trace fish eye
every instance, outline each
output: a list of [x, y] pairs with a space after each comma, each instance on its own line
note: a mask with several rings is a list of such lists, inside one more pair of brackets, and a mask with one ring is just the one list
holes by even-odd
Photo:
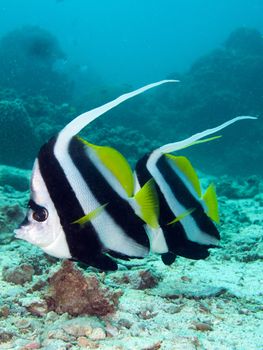
[[43, 208], [40, 208], [33, 212], [32, 216], [35, 221], [42, 222], [46, 221], [48, 217], [48, 213], [47, 209], [46, 209], [42, 207]]

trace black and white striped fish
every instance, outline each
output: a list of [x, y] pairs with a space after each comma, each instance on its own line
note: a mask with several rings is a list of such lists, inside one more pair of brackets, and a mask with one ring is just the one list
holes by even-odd
[[15, 230], [16, 237], [30, 242], [42, 248], [46, 253], [59, 258], [67, 258], [79, 261], [103, 270], [117, 270], [117, 264], [109, 255], [122, 258], [133, 257], [143, 258], [149, 253], [150, 245], [146, 230], [147, 223], [152, 224], [156, 219], [156, 200], [151, 180], [138, 193], [134, 194], [134, 177], [128, 163], [120, 153], [109, 147], [102, 147], [93, 145], [75, 136], [86, 126], [101, 115], [128, 99], [156, 86], [169, 82], [175, 82], [172, 80], [159, 81], [122, 96], [100, 107], [94, 109], [81, 115], [69, 123], [58, 135], [42, 146], [33, 168], [31, 183], [31, 197], [29, 203], [29, 210], [26, 218], [19, 229]]
[[[175, 80], [165, 80], [144, 87], [124, 95], [104, 105], [81, 115], [69, 123], [58, 135], [42, 146], [34, 165], [31, 183], [31, 197], [29, 203], [29, 210], [26, 218], [19, 229], [15, 230], [16, 236], [40, 247], [47, 253], [58, 258], [69, 258], [103, 270], [117, 270], [117, 264], [112, 257], [126, 258], [133, 257], [141, 258], [146, 256], [150, 251], [161, 254], [165, 263], [171, 263], [175, 254], [193, 258], [203, 258], [207, 256], [207, 248], [218, 244], [219, 234], [209, 219], [206, 227], [200, 232], [201, 224], [196, 215], [199, 211], [202, 215], [205, 210], [197, 206], [198, 200], [190, 207], [182, 203], [183, 210], [178, 211], [173, 206], [175, 197], [193, 194], [182, 180], [174, 179], [176, 171], [169, 169], [169, 157], [163, 154], [181, 149], [212, 133], [221, 129], [237, 120], [250, 117], [240, 117], [218, 127], [193, 136], [186, 140], [162, 147], [154, 152], [145, 160], [138, 163], [137, 174], [141, 187], [137, 189], [136, 180], [125, 158], [117, 151], [111, 148], [93, 145], [75, 136], [83, 129], [98, 117], [126, 100], [154, 87]], [[181, 231], [175, 229], [180, 223]], [[206, 248], [200, 250], [200, 245]]]
[[255, 119], [257, 118], [246, 116], [240, 116], [224, 123], [215, 128], [206, 130], [181, 141], [165, 145], [144, 156], [136, 165], [136, 174], [139, 185], [143, 186], [149, 179], [153, 178], [156, 184], [159, 200], [160, 215], [159, 218], [159, 227], [155, 230], [151, 228], [148, 232], [152, 248], [162, 254], [162, 259], [164, 263], [171, 264], [177, 255], [193, 259], [201, 259], [206, 258], [209, 254], [208, 249], [217, 246], [219, 242], [220, 236], [214, 221], [218, 223], [219, 219], [218, 206], [214, 186], [211, 184], [203, 195], [199, 180], [188, 158], [171, 155], [170, 152], [174, 152], [196, 144], [209, 141], [218, 137], [213, 137], [209, 139], [201, 140], [207, 136], [213, 134], [223, 129], [231, 124], [244, 119]]

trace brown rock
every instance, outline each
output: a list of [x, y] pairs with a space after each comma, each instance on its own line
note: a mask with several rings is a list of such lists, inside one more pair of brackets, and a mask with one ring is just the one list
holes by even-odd
[[82, 336], [77, 339], [78, 345], [83, 348], [85, 348], [85, 347], [89, 349], [95, 349], [99, 348], [99, 344], [96, 343], [92, 341], [87, 338]]
[[4, 267], [2, 272], [3, 280], [7, 282], [10, 282], [16, 284], [22, 285], [26, 283], [26, 282], [30, 282], [34, 273], [34, 269], [31, 265], [27, 264], [21, 264], [23, 265], [12, 267]]
[[21, 350], [27, 350], [40, 349], [41, 346], [40, 343], [36, 342], [31, 342], [33, 343], [29, 343], [21, 348]]
[[213, 329], [211, 325], [207, 323], [203, 322], [194, 322], [194, 328], [199, 331], [205, 332], [208, 331], [212, 331]]
[[161, 349], [162, 342], [160, 341], [156, 343], [149, 347], [142, 349], [145, 350], [156, 350]]
[[33, 315], [38, 317], [42, 317], [46, 315], [48, 311], [47, 306], [46, 300], [45, 302], [44, 300], [40, 302], [34, 302], [32, 303], [26, 307], [29, 312]]
[[9, 316], [10, 312], [10, 310], [8, 306], [2, 306], [0, 309], [0, 317], [7, 318]]
[[152, 288], [156, 287], [159, 281], [157, 277], [151, 272], [153, 271], [148, 270], [144, 270], [139, 272], [140, 281], [138, 285], [138, 289], [142, 289], [141, 290], [145, 289]]
[[50, 296], [46, 297], [49, 311], [55, 311], [58, 313], [63, 313], [67, 312], [71, 315], [76, 316], [85, 314], [90, 315], [103, 316], [108, 314], [114, 312], [119, 298], [122, 293], [121, 291], [112, 291], [107, 288], [101, 286], [99, 281], [96, 275], [92, 275], [88, 278], [84, 277], [80, 270], [75, 268], [73, 263], [70, 261], [65, 261], [63, 264], [61, 269], [51, 277], [49, 281], [50, 287]]
[[9, 332], [4, 329], [0, 328], [0, 343], [4, 343], [9, 341], [13, 338], [14, 334], [11, 332]]

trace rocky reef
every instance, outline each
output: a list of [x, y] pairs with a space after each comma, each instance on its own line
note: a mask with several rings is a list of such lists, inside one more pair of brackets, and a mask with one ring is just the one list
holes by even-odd
[[1, 125], [0, 136], [1, 141], [0, 158], [0, 163], [25, 168], [31, 168], [40, 146], [64, 124], [68, 117], [75, 113], [74, 108], [69, 105], [73, 87], [67, 75], [58, 70], [56, 66], [65, 56], [56, 38], [49, 32], [36, 26], [25, 26], [8, 33], [0, 39], [0, 121]]
[[[245, 122], [234, 126], [223, 132], [224, 138], [206, 146], [198, 147], [189, 151], [197, 161], [197, 166], [205, 167], [207, 172], [214, 173], [243, 174], [257, 174], [262, 173], [263, 151], [261, 139], [263, 131], [263, 125], [261, 121], [263, 108], [262, 91], [263, 80], [261, 72], [263, 68], [263, 42], [262, 35], [258, 30], [247, 28], [239, 28], [233, 32], [221, 47], [202, 57], [193, 64], [189, 71], [179, 77], [181, 81], [175, 89], [166, 88], [161, 93], [162, 98], [160, 112], [162, 125], [172, 125], [173, 128], [164, 129], [162, 138], [172, 140], [178, 139], [178, 134], [184, 136], [216, 125], [239, 115], [250, 115], [258, 117], [258, 121]], [[178, 78], [178, 74], [171, 74], [171, 78]]]
[[0, 163], [13, 166], [30, 169], [41, 145], [46, 142], [49, 138], [57, 133], [64, 125], [66, 120], [73, 118], [76, 114], [75, 109], [68, 104], [53, 104], [47, 97], [39, 95], [19, 97], [20, 95], [14, 90], [0, 88], [0, 124], [1, 122], [0, 137], [2, 146], [0, 150]]
[[[2, 126], [0, 132], [0, 136], [2, 145], [0, 155], [0, 163], [5, 164], [19, 165], [22, 167], [26, 158], [29, 162], [33, 155], [32, 153], [36, 146], [36, 135], [34, 131], [32, 121], [28, 113], [23, 104], [23, 100], [18, 99], [12, 100], [0, 100], [0, 121]], [[18, 139], [14, 140], [14, 135], [18, 135]], [[19, 137], [18, 134], [18, 129], [19, 131]]]
[[67, 101], [71, 98], [72, 86], [67, 76], [55, 67], [67, 56], [62, 50], [55, 36], [49, 32], [37, 26], [25, 26], [18, 29], [11, 31], [1, 38], [0, 43], [0, 86], [3, 88], [15, 88], [18, 93], [25, 95], [42, 95], [46, 96], [53, 102], [62, 103]]
[[[111, 112], [109, 127], [114, 129], [118, 127], [132, 128], [140, 135], [152, 142], [152, 147], [146, 147], [146, 150], [171, 142], [182, 139], [192, 134], [217, 125], [239, 115], [251, 115], [259, 118], [259, 120], [241, 122], [223, 131], [223, 138], [211, 143], [185, 150], [185, 154], [195, 159], [197, 167], [209, 173], [218, 174], [245, 175], [258, 174], [262, 172], [263, 154], [261, 139], [263, 128], [261, 120], [263, 107], [262, 94], [263, 79], [262, 81], [263, 59], [262, 48], [263, 42], [261, 33], [255, 29], [247, 28], [239, 28], [231, 33], [222, 46], [200, 58], [184, 74], [172, 73], [167, 78], [180, 79], [180, 83], [161, 87], [149, 94], [143, 95], [120, 106]], [[106, 102], [124, 92], [133, 89], [129, 86], [114, 87], [93, 86], [91, 91], [75, 100], [79, 110], [86, 110], [87, 106], [94, 107]], [[129, 150], [128, 155], [136, 150], [128, 133], [124, 137], [128, 146], [130, 142], [132, 146]], [[100, 132], [102, 119], [94, 123], [93, 136]], [[140, 143], [136, 153], [140, 154]]]
[[24, 217], [27, 203], [29, 195], [29, 183], [30, 171], [18, 169], [14, 167], [0, 165], [0, 210], [0, 245], [9, 243], [13, 238], [13, 231], [22, 221]]

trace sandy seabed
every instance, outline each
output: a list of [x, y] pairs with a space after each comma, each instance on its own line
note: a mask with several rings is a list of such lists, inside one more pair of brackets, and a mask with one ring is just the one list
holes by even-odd
[[[101, 317], [83, 315], [74, 317], [66, 313], [60, 314], [48, 310], [45, 301], [49, 286], [48, 278], [61, 268], [61, 261], [49, 258], [38, 249], [25, 242], [13, 240], [11, 232], [0, 232], [0, 349], [30, 349], [63, 350], [70, 349], [155, 350], [159, 349], [172, 350], [204, 349], [209, 350], [263, 350], [263, 278], [262, 269], [263, 247], [263, 193], [259, 193], [248, 198], [240, 198], [232, 199], [222, 195], [219, 199], [222, 215], [222, 223], [220, 227], [222, 238], [222, 247], [211, 252], [211, 256], [207, 260], [193, 261], [178, 257], [172, 266], [164, 266], [158, 256], [151, 256], [143, 260], [134, 260], [121, 266], [117, 272], [97, 274], [102, 284], [114, 290], [121, 290], [122, 294], [115, 312]], [[28, 192], [16, 191], [9, 186], [1, 186], [1, 219], [3, 231], [13, 225], [3, 227], [6, 219], [7, 207], [12, 208], [24, 202]], [[7, 271], [19, 269], [24, 263], [27, 267], [27, 282], [17, 279], [17, 275], [12, 279]], [[155, 281], [141, 286], [139, 279], [140, 273], [145, 272]], [[83, 274], [88, 276], [96, 270], [87, 269]]]

